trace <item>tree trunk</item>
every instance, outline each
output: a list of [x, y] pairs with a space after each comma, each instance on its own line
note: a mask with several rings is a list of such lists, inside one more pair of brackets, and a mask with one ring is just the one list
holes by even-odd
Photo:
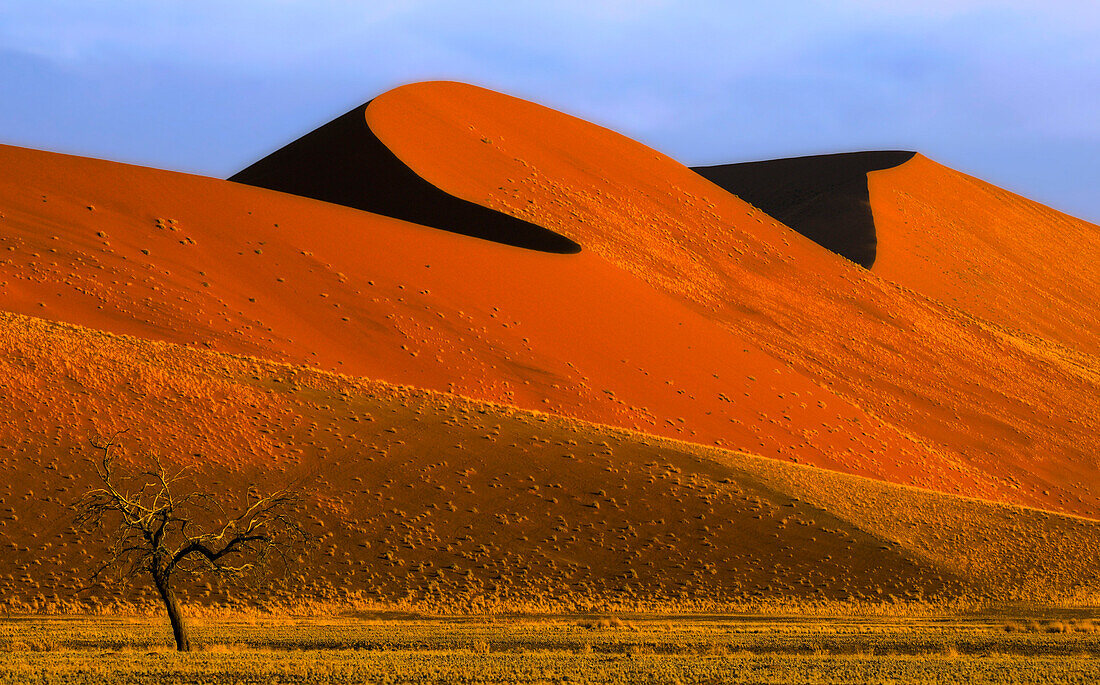
[[159, 573], [153, 573], [154, 581], [164, 603], [173, 630], [173, 634], [176, 642], [177, 651], [184, 652], [191, 652], [188, 630], [176, 599], [169, 584], [167, 577]]

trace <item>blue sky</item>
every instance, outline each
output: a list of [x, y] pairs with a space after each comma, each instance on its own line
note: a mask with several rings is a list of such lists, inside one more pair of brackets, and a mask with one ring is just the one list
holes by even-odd
[[0, 0], [0, 142], [100, 157], [224, 177], [279, 146], [393, 86], [417, 80], [454, 78], [532, 99], [621, 131], [691, 165], [861, 149], [912, 148], [946, 164], [1095, 222], [1100, 221], [1100, 6], [1096, 0], [906, 0], [758, 1], [566, 0], [555, 2], [322, 1], [278, 0], [102, 1]]

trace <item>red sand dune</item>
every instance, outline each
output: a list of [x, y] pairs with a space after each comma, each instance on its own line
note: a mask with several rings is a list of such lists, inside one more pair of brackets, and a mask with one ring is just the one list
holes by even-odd
[[[1050, 341], [1035, 341], [886, 281], [837, 257], [668, 158], [618, 134], [540, 106], [472, 86], [436, 82], [405, 86], [379, 96], [366, 108], [365, 121], [380, 140], [422, 178], [450, 194], [500, 210], [560, 233], [692, 308], [711, 321], [754, 342], [819, 383], [854, 402], [951, 463], [961, 491], [1090, 514], [1098, 512], [1097, 438], [1100, 419], [1100, 390], [1095, 361]], [[845, 468], [859, 469], [858, 462], [892, 463], [909, 483], [942, 488], [921, 461], [899, 461], [887, 450], [853, 455]]]
[[580, 254], [553, 254], [481, 240], [241, 184], [12, 148], [0, 148], [0, 235], [8, 252], [0, 263], [0, 306], [10, 310], [145, 337], [293, 361], [704, 442], [711, 442], [891, 481], [1092, 515], [1100, 511], [1097, 495], [1098, 375], [1094, 362], [1053, 343], [1023, 337], [889, 282], [845, 261], [663, 155], [610, 131], [531, 103], [462, 84], [426, 82], [378, 96], [363, 112], [364, 127], [419, 178], [436, 188], [424, 200], [449, 196], [509, 214], [581, 245]]
[[703, 176], [748, 201], [822, 245], [899, 284], [968, 313], [1021, 332], [1040, 336], [1093, 355], [1100, 351], [1100, 304], [1092, 294], [1100, 280], [1100, 228], [943, 166], [915, 153], [883, 151], [814, 156], [694, 168]]
[[814, 383], [753, 345], [589, 252], [561, 255], [511, 247], [289, 195], [218, 180], [8, 147], [0, 149], [2, 168], [20, 171], [0, 184], [0, 250], [0, 306], [11, 311], [147, 338], [289, 361], [708, 443], [716, 443], [892, 479], [901, 477], [892, 462], [837, 457], [846, 450], [892, 453], [906, 463], [919, 459], [936, 478], [947, 468], [929, 451]]

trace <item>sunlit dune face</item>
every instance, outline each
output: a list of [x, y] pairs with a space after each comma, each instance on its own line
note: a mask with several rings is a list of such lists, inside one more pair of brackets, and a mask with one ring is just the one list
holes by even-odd
[[881, 258], [875, 268], [882, 276], [979, 317], [1095, 356], [1100, 350], [1100, 306], [1094, 293], [1100, 280], [1100, 227], [1064, 214], [938, 164], [920, 155], [900, 167], [872, 173], [869, 178], [875, 222], [880, 226]]
[[[4, 305], [12, 311], [206, 349], [252, 355], [418, 386], [660, 434], [894, 480], [908, 477], [893, 461], [862, 457], [915, 449], [933, 482], [951, 488], [955, 482], [938, 480], [949, 471], [935, 454], [911, 446], [900, 433], [806, 378], [754, 344], [591, 253], [561, 255], [507, 246], [232, 183], [5, 147], [10, 167], [23, 169], [22, 180], [50, 190], [45, 199], [25, 194], [15, 183], [7, 188]], [[116, 200], [114, 187], [127, 187], [127, 194]]]

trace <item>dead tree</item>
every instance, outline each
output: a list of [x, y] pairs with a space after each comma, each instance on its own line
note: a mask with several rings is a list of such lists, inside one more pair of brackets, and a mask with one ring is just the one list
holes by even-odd
[[120, 475], [115, 453], [119, 432], [110, 439], [89, 441], [99, 455], [91, 460], [101, 483], [74, 503], [76, 528], [84, 533], [107, 532], [110, 536], [104, 562], [91, 577], [95, 585], [108, 570], [116, 569], [124, 582], [143, 577], [152, 580], [167, 611], [178, 651], [191, 651], [187, 625], [173, 590], [177, 577], [210, 573], [237, 577], [262, 568], [273, 557], [281, 558], [285, 569], [289, 553], [306, 541], [306, 533], [293, 513], [301, 497], [293, 491], [281, 490], [263, 496], [249, 490], [240, 508], [231, 515], [224, 510], [221, 497], [199, 489], [186, 467], [171, 472], [154, 454], [150, 469]]

